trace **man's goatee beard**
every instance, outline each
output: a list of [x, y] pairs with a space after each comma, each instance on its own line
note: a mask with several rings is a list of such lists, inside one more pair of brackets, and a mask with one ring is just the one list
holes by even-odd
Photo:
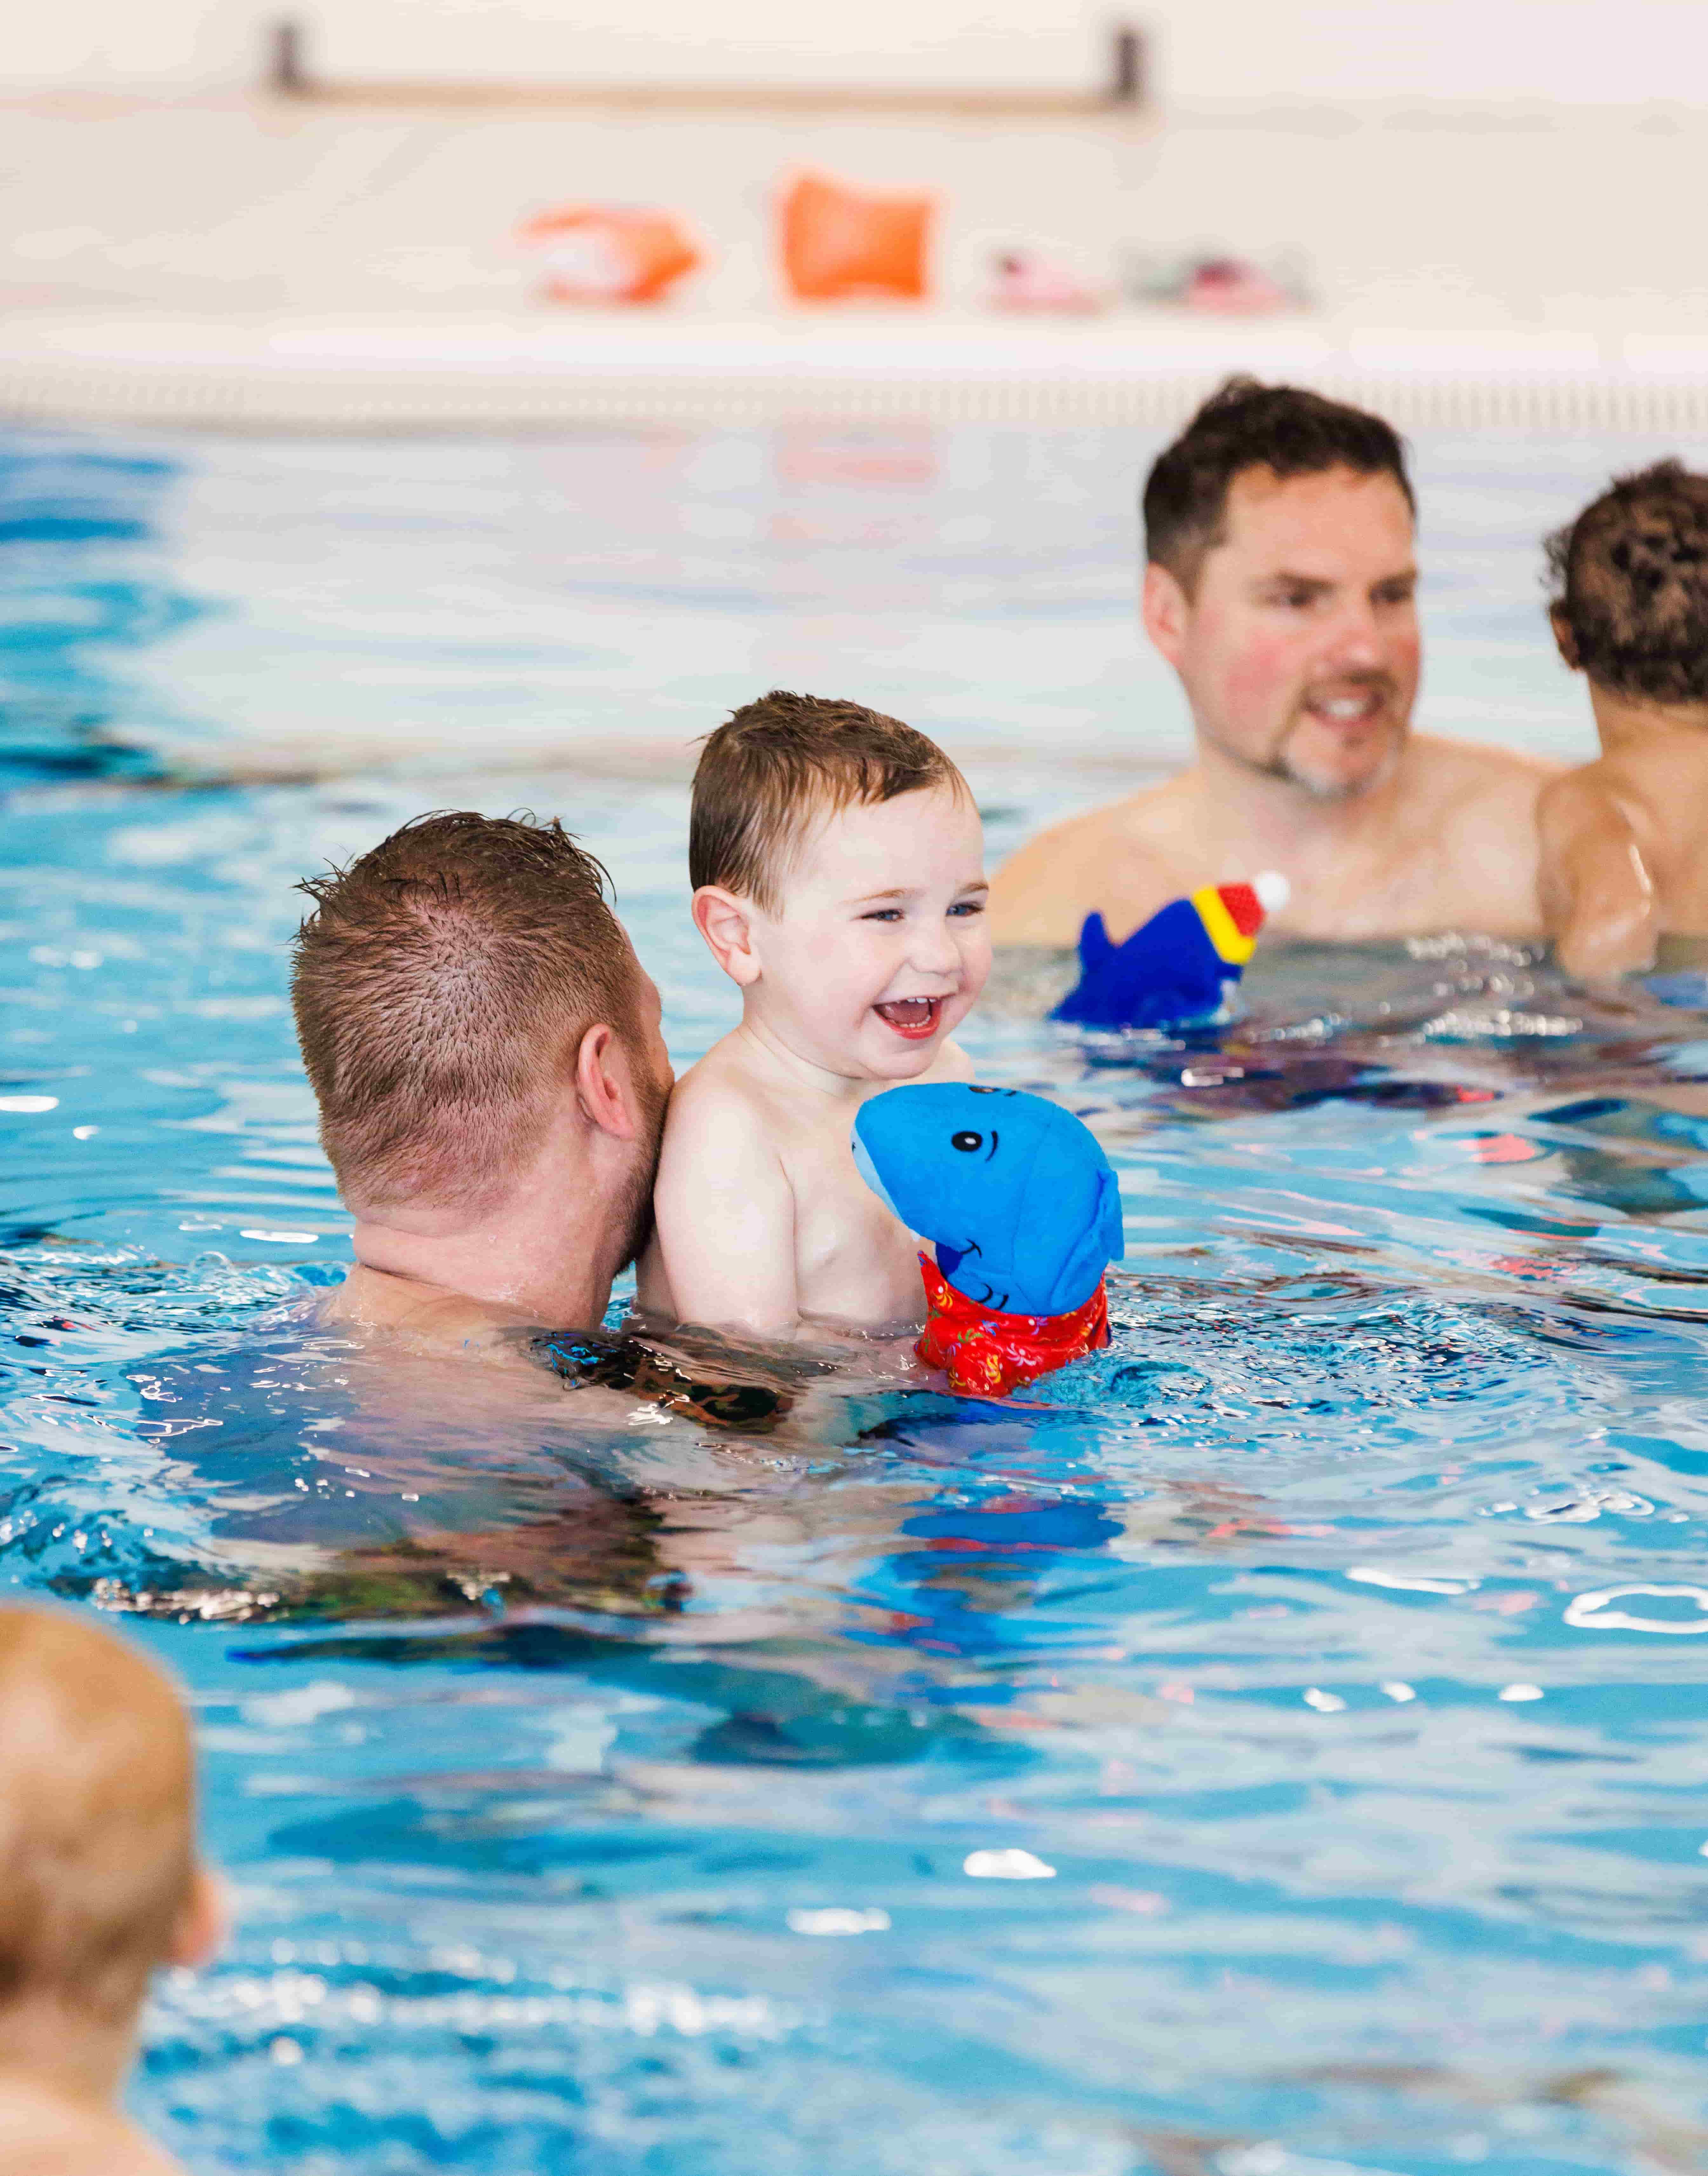
[[1387, 746], [1380, 761], [1368, 775], [1354, 780], [1330, 780], [1314, 776], [1290, 760], [1286, 743], [1270, 760], [1249, 766], [1259, 774], [1297, 786], [1314, 802], [1325, 805], [1352, 801], [1379, 790], [1390, 780], [1402, 754], [1405, 732], [1397, 727], [1390, 730]]

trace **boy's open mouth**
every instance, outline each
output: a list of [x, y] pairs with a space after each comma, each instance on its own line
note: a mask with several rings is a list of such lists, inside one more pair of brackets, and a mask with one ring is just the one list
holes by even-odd
[[923, 1040], [935, 1033], [944, 999], [922, 997], [900, 999], [877, 1004], [873, 1009], [895, 1031], [908, 1040]]

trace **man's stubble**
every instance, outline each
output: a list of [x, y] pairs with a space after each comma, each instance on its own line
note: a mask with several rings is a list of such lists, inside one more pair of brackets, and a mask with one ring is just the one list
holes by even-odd
[[617, 1203], [615, 1221], [623, 1236], [618, 1271], [630, 1268], [645, 1251], [652, 1237], [654, 1227], [653, 1199], [670, 1089], [653, 1071], [645, 1055], [631, 1047], [628, 1055], [643, 1124], [640, 1151]]
[[[1254, 776], [1269, 779], [1296, 787], [1314, 802], [1324, 807], [1353, 802], [1379, 791], [1390, 781], [1401, 761], [1410, 732], [1410, 718], [1390, 717], [1384, 753], [1373, 770], [1361, 777], [1346, 780], [1321, 777], [1297, 761], [1292, 750], [1294, 739], [1306, 722], [1308, 713], [1302, 710], [1287, 727], [1279, 744], [1266, 756], [1251, 755], [1219, 734], [1213, 737], [1219, 750]], [[1384, 703], [1391, 704], [1399, 691], [1384, 675], [1382, 691]]]

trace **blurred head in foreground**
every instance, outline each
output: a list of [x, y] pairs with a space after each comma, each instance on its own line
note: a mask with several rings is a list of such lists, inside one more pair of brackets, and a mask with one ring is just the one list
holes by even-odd
[[1708, 480], [1671, 459], [1619, 479], [1547, 542], [1553, 590], [1549, 612], [1561, 655], [1569, 667], [1585, 672], [1593, 687], [1633, 703], [1662, 706], [1708, 704]]
[[291, 991], [300, 1043], [320, 1112], [322, 1140], [356, 1223], [357, 1261], [380, 1272], [434, 1278], [473, 1297], [558, 1319], [569, 1258], [607, 1284], [645, 1245], [663, 1112], [672, 1077], [660, 1030], [660, 998], [605, 896], [605, 871], [558, 823], [455, 811], [417, 818], [350, 864], [301, 885], [315, 904], [297, 937]]
[[1202, 748], [1326, 802], [1355, 797], [1390, 777], [1404, 747], [1421, 669], [1412, 541], [1415, 503], [1401, 440], [1383, 419], [1308, 390], [1233, 378], [1216, 391], [1152, 467], [1142, 499], [1147, 552], [1143, 614], [1150, 639], [1180, 675]]
[[152, 1663], [92, 1619], [64, 1609], [0, 1605], [0, 2137], [63, 2155], [41, 2164], [68, 2170], [155, 2169], [167, 2164], [117, 2119], [115, 2104], [132, 2056], [138, 2014], [157, 1967], [204, 1963], [224, 1935], [220, 1890], [197, 1858], [193, 1753], [188, 1718], [177, 1693]]

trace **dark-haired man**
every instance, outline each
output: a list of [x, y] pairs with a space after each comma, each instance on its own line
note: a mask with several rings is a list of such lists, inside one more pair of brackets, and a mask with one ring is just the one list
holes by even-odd
[[650, 1232], [650, 1196], [672, 1071], [660, 1029], [660, 997], [604, 895], [604, 872], [558, 825], [463, 813], [418, 818], [349, 866], [303, 885], [316, 904], [297, 937], [291, 991], [299, 1038], [320, 1112], [322, 1140], [354, 1219], [355, 1269], [329, 1304], [333, 1314], [373, 1327], [405, 1330], [428, 1345], [505, 1346], [495, 1333], [522, 1326], [593, 1330], [601, 1322], [616, 1274], [634, 1259]]
[[1400, 439], [1382, 419], [1307, 391], [1237, 378], [1222, 386], [1153, 466], [1143, 498], [1146, 552], [1142, 612], [1148, 636], [1179, 675], [1195, 727], [1195, 759], [1178, 777], [1046, 831], [1000, 872], [992, 892], [993, 935], [999, 944], [1073, 944], [1088, 913], [1098, 909], [1118, 943], [1169, 900], [1203, 886], [1280, 870], [1292, 890], [1276, 927], [1304, 938], [1357, 940], [1469, 929], [1515, 938], [1541, 934], [1535, 807], [1553, 767], [1499, 748], [1412, 734], [1420, 660], [1412, 490]]

